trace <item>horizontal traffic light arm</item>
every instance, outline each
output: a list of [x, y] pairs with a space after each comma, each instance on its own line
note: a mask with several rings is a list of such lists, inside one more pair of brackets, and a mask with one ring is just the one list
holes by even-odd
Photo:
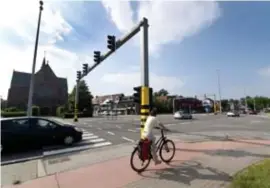
[[[131, 30], [131, 32], [126, 35], [121, 39], [117, 40], [115, 46], [116, 44], [116, 48], [115, 50], [119, 48], [123, 45], [134, 36], [140, 31], [140, 27], [143, 26], [144, 22], [144, 18], [140, 23]], [[92, 67], [89, 68], [87, 74], [92, 71], [95, 67], [107, 58], [113, 53], [115, 52], [111, 50], [110, 50], [108, 51], [104, 54], [100, 56], [100, 61], [99, 63], [95, 63]], [[86, 76], [85, 74], [84, 76]]]

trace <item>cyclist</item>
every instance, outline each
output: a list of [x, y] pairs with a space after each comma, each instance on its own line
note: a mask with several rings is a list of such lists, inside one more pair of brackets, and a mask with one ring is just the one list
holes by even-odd
[[159, 122], [156, 116], [157, 116], [157, 110], [158, 109], [154, 108], [150, 111], [150, 113], [145, 123], [144, 129], [143, 132], [143, 138], [152, 141], [151, 148], [151, 153], [156, 166], [162, 162], [158, 159], [155, 142], [155, 137], [153, 133], [153, 129], [156, 127], [158, 127], [160, 128], [168, 131], [169, 129], [166, 128], [163, 124]]

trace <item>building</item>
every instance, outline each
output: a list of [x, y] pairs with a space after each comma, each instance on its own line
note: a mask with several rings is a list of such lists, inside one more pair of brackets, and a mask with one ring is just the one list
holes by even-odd
[[[35, 73], [35, 79], [33, 97], [33, 105], [39, 106], [41, 115], [55, 115], [57, 107], [67, 104], [68, 100], [68, 92], [67, 79], [58, 77], [55, 74], [44, 57], [40, 70]], [[27, 109], [29, 90], [31, 75], [30, 73], [20, 72], [14, 70], [12, 76], [10, 88], [8, 92], [8, 107], [15, 107], [23, 110]]]
[[131, 96], [124, 96], [124, 94], [121, 93], [117, 94], [107, 95], [101, 96], [97, 96], [91, 100], [94, 107], [95, 111], [98, 111], [100, 113], [102, 113], [110, 111], [116, 111], [120, 114], [132, 114], [136, 112], [135, 106], [133, 102], [133, 97]]

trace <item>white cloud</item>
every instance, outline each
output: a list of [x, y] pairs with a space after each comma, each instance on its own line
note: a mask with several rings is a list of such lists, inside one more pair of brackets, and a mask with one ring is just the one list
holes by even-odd
[[263, 68], [258, 71], [260, 75], [266, 77], [270, 77], [270, 66]]
[[[10, 85], [13, 70], [28, 72], [31, 72], [33, 59], [34, 45], [35, 40], [39, 7], [39, 2], [30, 0], [31, 1], [0, 1], [0, 48], [1, 54], [0, 59], [1, 63], [0, 76], [1, 74], [0, 85], [0, 93], [5, 99], [7, 96], [7, 92]], [[44, 10], [42, 13], [42, 17], [40, 39], [38, 50], [37, 59], [36, 71], [39, 69], [43, 58], [43, 54], [46, 49], [46, 57], [50, 60], [50, 64], [55, 71], [56, 74], [61, 77], [68, 77], [69, 85], [71, 85], [73, 80], [75, 83], [76, 69], [81, 65], [77, 62], [83, 58], [87, 58], [87, 56], [80, 56], [67, 50], [59, 48], [55, 45], [55, 41], [63, 40], [63, 36], [70, 34], [72, 28], [64, 18], [59, 10], [55, 11], [53, 8], [53, 3], [47, 3], [44, 4]], [[17, 39], [24, 41], [21, 43], [17, 41]]]
[[150, 52], [158, 52], [164, 44], [180, 42], [186, 37], [190, 36], [198, 32], [202, 29], [212, 24], [220, 15], [220, 10], [217, 2], [211, 1], [207, 2], [199, 1], [172, 1], [157, 0], [153, 1], [143, 1], [139, 2], [138, 17], [135, 23], [132, 19], [133, 12], [131, 8], [130, 2], [126, 1], [108, 1], [102, 1], [108, 12], [111, 16], [112, 20], [121, 32], [127, 32], [144, 17], [148, 18], [149, 24], [149, 42]]

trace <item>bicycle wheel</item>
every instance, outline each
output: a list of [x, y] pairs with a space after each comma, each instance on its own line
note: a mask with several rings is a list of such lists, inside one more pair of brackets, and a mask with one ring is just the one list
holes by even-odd
[[[147, 159], [149, 160], [144, 160], [144, 161], [140, 159], [140, 155], [138, 147], [136, 147], [133, 151], [131, 155], [130, 162], [131, 168], [135, 171], [139, 173], [144, 171], [149, 165], [151, 160], [151, 158]], [[136, 166], [134, 163], [135, 162], [134, 160], [137, 156], [137, 161], [138, 159], [139, 163], [141, 163], [141, 168]]]
[[[162, 161], [166, 163], [170, 162], [173, 158], [175, 154], [175, 145], [173, 141], [168, 139], [166, 140], [165, 140], [161, 146], [160, 151], [159, 149], [159, 154]], [[165, 157], [165, 153], [166, 154], [170, 152], [172, 154], [169, 154], [169, 157]]]

